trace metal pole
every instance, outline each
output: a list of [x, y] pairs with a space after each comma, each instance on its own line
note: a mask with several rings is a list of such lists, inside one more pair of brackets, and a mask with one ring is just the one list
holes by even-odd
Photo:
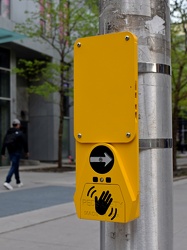
[[105, 222], [101, 221], [100, 222], [100, 250], [105, 250]]
[[110, 250], [173, 250], [173, 244], [172, 240], [173, 236], [172, 201], [172, 140], [171, 89], [170, 62], [170, 19], [169, 4], [168, 0], [100, 0], [100, 34], [103, 34], [122, 31], [129, 31], [133, 33], [138, 37], [139, 63], [139, 124], [140, 146], [141, 204], [141, 213], [140, 218], [127, 224], [111, 223], [106, 223], [102, 226], [101, 237], [105, 237], [103, 249]]

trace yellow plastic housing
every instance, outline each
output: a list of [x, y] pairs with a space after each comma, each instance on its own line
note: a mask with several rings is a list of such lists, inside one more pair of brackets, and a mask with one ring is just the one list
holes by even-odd
[[137, 40], [136, 36], [129, 32], [122, 32], [117, 33], [78, 39], [74, 46], [74, 134], [76, 142], [76, 191], [74, 196], [74, 200], [77, 214], [79, 218], [83, 219], [126, 223], [139, 217], [140, 210], [139, 183], [139, 148], [138, 125], [138, 77]]

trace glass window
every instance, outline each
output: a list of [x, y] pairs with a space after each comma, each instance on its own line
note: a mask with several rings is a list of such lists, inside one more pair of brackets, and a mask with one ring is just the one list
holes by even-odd
[[[10, 124], [10, 101], [2, 100], [0, 98], [0, 145], [2, 145], [3, 140], [7, 130], [9, 128]], [[8, 163], [8, 157], [7, 159], [2, 161], [1, 156], [0, 159], [0, 166], [5, 165], [9, 164]]]
[[10, 0], [0, 0], [0, 12], [1, 16], [8, 18], [10, 18]]
[[0, 97], [2, 97], [9, 98], [10, 96], [10, 72], [8, 71], [0, 70]]
[[0, 67], [1, 67], [5, 68], [10, 69], [10, 50], [2, 48], [0, 48]]

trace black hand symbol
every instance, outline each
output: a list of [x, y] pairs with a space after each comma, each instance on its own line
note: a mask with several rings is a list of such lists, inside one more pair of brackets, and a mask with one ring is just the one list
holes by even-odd
[[106, 193], [105, 191], [103, 191], [98, 201], [98, 197], [96, 195], [95, 198], [95, 209], [98, 214], [103, 215], [106, 213], [109, 207], [113, 200], [111, 197], [111, 195], [108, 190]]

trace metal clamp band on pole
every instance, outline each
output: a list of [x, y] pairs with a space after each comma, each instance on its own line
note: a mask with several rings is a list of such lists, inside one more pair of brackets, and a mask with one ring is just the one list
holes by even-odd
[[164, 74], [171, 75], [171, 67], [169, 65], [163, 64], [153, 63], [139, 62], [138, 65], [138, 72], [141, 73], [160, 73]]
[[172, 139], [168, 139], [170, 138], [166, 139], [140, 139], [139, 142], [140, 149], [157, 149], [161, 148], [159, 149], [168, 148], [172, 148]]

